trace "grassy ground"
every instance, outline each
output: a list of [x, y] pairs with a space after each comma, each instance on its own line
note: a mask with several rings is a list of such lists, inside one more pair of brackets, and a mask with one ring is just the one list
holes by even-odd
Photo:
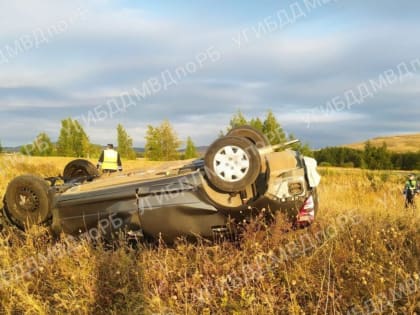
[[[0, 263], [2, 274], [0, 285], [0, 313], [13, 314], [263, 314], [410, 314], [420, 313], [420, 258], [420, 211], [404, 210], [401, 189], [404, 178], [401, 174], [389, 172], [367, 172], [356, 170], [322, 169], [322, 183], [320, 187], [320, 210], [315, 224], [309, 229], [285, 232], [287, 225], [279, 215], [274, 225], [267, 226], [262, 219], [250, 224], [240, 243], [208, 244], [204, 241], [194, 245], [181, 241], [175, 247], [141, 248], [137, 251], [124, 246], [112, 251], [92, 246], [84, 242], [74, 242], [64, 239], [56, 244], [40, 229], [35, 229], [24, 236], [11, 229], [6, 229], [0, 247]], [[45, 176], [56, 175], [70, 159], [44, 159], [40, 158], [23, 161], [1, 174], [0, 191], [3, 195], [8, 180], [17, 174], [32, 172]], [[125, 163], [126, 169], [151, 166], [145, 161]]]

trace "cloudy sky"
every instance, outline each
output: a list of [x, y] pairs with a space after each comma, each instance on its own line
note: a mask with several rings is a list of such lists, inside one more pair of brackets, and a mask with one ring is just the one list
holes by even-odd
[[[343, 144], [378, 136], [420, 132], [420, 0], [336, 0], [276, 1], [202, 0], [194, 1], [75, 0], [71, 1], [51, 0], [0, 0], [0, 140], [3, 146], [13, 146], [31, 142], [38, 133], [46, 131], [55, 142], [62, 118], [71, 117], [81, 120], [92, 142], [102, 144], [116, 141], [116, 124], [121, 123], [132, 137], [136, 146], [143, 146], [147, 125], [159, 125], [165, 118], [171, 122], [181, 139], [191, 136], [197, 146], [209, 144], [228, 123], [232, 115], [240, 109], [247, 117], [263, 117], [270, 108], [286, 130], [314, 147]], [[348, 102], [348, 95], [355, 95], [359, 102]], [[405, 69], [400, 77], [397, 68]], [[338, 106], [327, 105], [334, 100]], [[173, 81], [165, 80], [170, 73]], [[136, 91], [144, 96], [136, 98]], [[121, 95], [125, 95], [125, 104], [121, 100]]]

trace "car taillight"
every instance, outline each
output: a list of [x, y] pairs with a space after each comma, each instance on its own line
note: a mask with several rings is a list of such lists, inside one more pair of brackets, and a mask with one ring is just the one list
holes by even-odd
[[297, 220], [296, 223], [301, 226], [305, 226], [311, 224], [314, 220], [315, 213], [314, 204], [314, 200], [312, 196], [309, 196], [305, 201], [302, 206], [297, 216]]
[[308, 197], [305, 201], [301, 209], [300, 208], [300, 212], [305, 211], [313, 211], [314, 209], [314, 201], [312, 195]]

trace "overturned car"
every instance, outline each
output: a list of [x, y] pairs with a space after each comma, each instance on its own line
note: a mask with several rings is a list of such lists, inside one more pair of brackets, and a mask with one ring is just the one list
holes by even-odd
[[232, 129], [227, 135], [216, 140], [208, 149], [203, 159], [187, 162], [175, 162], [160, 168], [120, 174], [100, 175], [95, 166], [87, 160], [79, 159], [70, 162], [65, 168], [62, 176], [43, 179], [33, 175], [24, 175], [14, 178], [8, 185], [4, 199], [3, 213], [10, 223], [22, 229], [35, 224], [44, 224], [49, 226], [54, 234], [64, 233], [76, 236], [93, 229], [106, 238], [119, 230], [140, 238], [157, 239], [172, 242], [179, 237], [194, 238], [198, 236], [210, 239], [218, 238], [225, 233], [232, 233], [231, 223], [247, 221], [267, 208], [272, 212], [280, 211], [286, 215], [293, 227], [307, 226], [312, 223], [318, 206], [317, 189], [320, 179], [316, 169], [316, 161], [287, 148], [288, 143], [271, 147], [265, 136], [253, 128], [246, 126]]

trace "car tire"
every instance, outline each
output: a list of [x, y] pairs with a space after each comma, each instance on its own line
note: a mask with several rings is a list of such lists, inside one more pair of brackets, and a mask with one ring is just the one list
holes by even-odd
[[68, 163], [65, 167], [63, 173], [63, 177], [65, 182], [67, 182], [78, 178], [89, 177], [99, 176], [99, 172], [95, 165], [89, 161], [84, 159], [77, 159]]
[[8, 185], [5, 196], [5, 203], [4, 210], [9, 220], [19, 227], [24, 229], [25, 225], [30, 226], [47, 222], [51, 218], [50, 203], [48, 192], [50, 186], [42, 178], [32, 175], [22, 175], [13, 179]]
[[248, 139], [239, 137], [228, 136], [217, 139], [209, 148], [204, 158], [205, 170], [206, 175], [211, 185], [223, 192], [236, 192], [244, 190], [247, 186], [254, 183], [261, 171], [261, 159], [256, 146]]
[[270, 145], [270, 143], [266, 136], [263, 133], [256, 129], [250, 126], [240, 126], [242, 127], [237, 127], [230, 130], [227, 134], [227, 136], [233, 136], [238, 137], [245, 138], [249, 140], [256, 145], [257, 148], [260, 148], [265, 147]]

